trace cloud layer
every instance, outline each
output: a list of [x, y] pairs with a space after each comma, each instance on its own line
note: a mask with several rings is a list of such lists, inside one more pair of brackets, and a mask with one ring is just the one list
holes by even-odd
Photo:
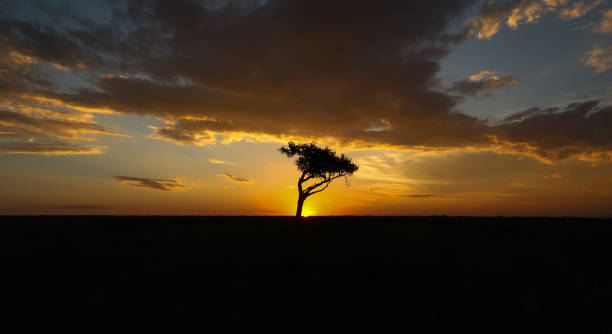
[[[555, 12], [564, 20], [579, 17], [599, 6], [597, 1], [570, 2], [563, 0], [484, 2], [479, 17], [470, 20], [465, 31], [457, 28], [478, 1], [387, 1], [372, 7], [371, 1], [332, 2], [319, 0], [198, 2], [157, 0], [114, 2], [108, 6], [109, 18], [102, 20], [41, 8], [41, 12], [56, 18], [53, 25], [0, 15], [0, 38], [1, 52], [0, 91], [4, 98], [0, 115], [0, 136], [19, 139], [1, 144], [4, 152], [19, 152], [10, 145], [31, 146], [30, 151], [43, 150], [40, 141], [62, 141], [64, 146], [87, 147], [78, 141], [95, 139], [94, 135], [121, 135], [96, 123], [93, 116], [104, 112], [155, 116], [151, 137], [186, 145], [203, 145], [251, 138], [255, 140], [318, 139], [356, 147], [391, 147], [400, 149], [443, 150], [468, 149], [528, 153], [545, 161], [585, 155], [606, 157], [609, 147], [592, 117], [607, 117], [608, 110], [592, 106], [591, 114], [575, 115], [575, 124], [568, 121], [570, 112], [558, 110], [547, 115], [534, 112], [508, 119], [510, 123], [497, 126], [459, 111], [462, 95], [485, 96], [494, 89], [520, 83], [516, 77], [483, 72], [444, 88], [437, 76], [441, 60], [472, 32], [479, 38], [491, 38], [503, 23], [515, 29], [519, 24], [536, 22], [545, 14]], [[584, 60], [599, 71], [607, 70], [602, 53], [597, 53]], [[52, 78], [60, 72], [71, 78], [60, 82]], [[566, 133], [576, 130], [580, 137], [568, 137]], [[534, 124], [548, 127], [538, 132]], [[27, 136], [37, 136], [29, 145]]]
[[498, 140], [512, 142], [508, 147], [520, 152], [533, 155], [544, 161], [553, 161], [567, 159], [571, 157], [594, 162], [610, 162], [612, 158], [612, 132], [609, 127], [612, 122], [612, 107], [598, 107], [598, 101], [571, 104], [563, 108], [556, 107], [546, 108], [531, 108], [506, 118], [506, 123], [494, 127]]
[[109, 109], [89, 108], [70, 104], [51, 96], [49, 89], [57, 88], [55, 84], [48, 80], [50, 74], [44, 70], [44, 65], [35, 55], [27, 55], [17, 51], [17, 47], [13, 45], [0, 35], [0, 153], [40, 154], [53, 155], [76, 154], [98, 154], [102, 152], [99, 146], [92, 146], [83, 142], [97, 141], [96, 135], [103, 135], [126, 136], [100, 125], [95, 122], [93, 114], [98, 113], [113, 113]]
[[[410, 3], [395, 0], [373, 8], [369, 1], [355, 1], [349, 5], [319, 1], [232, 2], [218, 6], [159, 1], [143, 3], [130, 3], [116, 7], [113, 24], [95, 23], [68, 31], [29, 23], [4, 20], [0, 27], [10, 46], [22, 54], [76, 71], [97, 70], [107, 74], [91, 77], [92, 87], [63, 92], [47, 89], [35, 90], [37, 94], [75, 106], [157, 116], [164, 123], [153, 127], [158, 137], [186, 144], [205, 144], [215, 142], [215, 135], [265, 134], [275, 136], [334, 137], [344, 142], [364, 141], [382, 144], [450, 146], [484, 139], [477, 129], [482, 126], [477, 119], [454, 111], [458, 99], [437, 90], [438, 61], [448, 53], [451, 46], [464, 38], [463, 32], [447, 33], [448, 24], [471, 5], [471, 1]], [[387, 131], [367, 131], [382, 121], [392, 125]], [[137, 26], [137, 31], [123, 30], [126, 26]], [[428, 134], [433, 132], [439, 133], [434, 139]], [[409, 21], [411, 29], [404, 29]]]

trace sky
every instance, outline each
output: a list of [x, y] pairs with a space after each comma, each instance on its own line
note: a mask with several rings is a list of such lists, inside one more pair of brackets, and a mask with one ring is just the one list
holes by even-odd
[[305, 201], [304, 215], [413, 215], [612, 216], [612, 4], [604, 0], [416, 1], [223, 0], [193, 1], [145, 0], [75, 1], [9, 0], [0, 2], [0, 214], [275, 215], [293, 215], [296, 209], [298, 169], [278, 148], [290, 141], [319, 143], [351, 156], [360, 170]]

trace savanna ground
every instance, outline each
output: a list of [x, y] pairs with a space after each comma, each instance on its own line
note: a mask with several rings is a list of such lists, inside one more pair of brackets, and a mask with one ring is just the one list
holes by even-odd
[[298, 231], [292, 217], [142, 217], [53, 216], [49, 217], [3, 217], [0, 226], [0, 249], [2, 268], [2, 299], [8, 310], [3, 312], [1, 328], [26, 329], [34, 328], [48, 332], [78, 331], [84, 333], [144, 332], [156, 331], [170, 333], [187, 330], [195, 332], [266, 332], [271, 329], [279, 329], [286, 333], [331, 332], [389, 332], [401, 329], [420, 333], [441, 330], [448, 332], [498, 332], [603, 333], [612, 330], [612, 276], [610, 272], [612, 249], [612, 220], [559, 218], [382, 217], [309, 217]]

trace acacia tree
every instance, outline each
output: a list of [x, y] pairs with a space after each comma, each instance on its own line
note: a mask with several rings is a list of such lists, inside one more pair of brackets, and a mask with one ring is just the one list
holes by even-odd
[[[358, 170], [358, 166], [348, 157], [343, 154], [338, 156], [335, 151], [327, 147], [318, 147], [316, 143], [304, 144], [296, 144], [290, 141], [287, 146], [282, 146], [279, 151], [291, 158], [296, 157], [295, 164], [302, 173], [298, 181], [298, 191], [299, 193], [297, 205], [296, 217], [300, 218], [302, 215], [303, 202], [309, 197], [326, 189], [332, 181], [338, 178], [351, 175]], [[308, 181], [315, 182], [308, 186], [304, 185]]]

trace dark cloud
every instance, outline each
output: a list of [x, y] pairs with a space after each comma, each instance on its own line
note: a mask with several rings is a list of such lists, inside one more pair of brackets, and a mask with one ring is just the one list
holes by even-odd
[[9, 20], [5, 19], [0, 21], [0, 34], [13, 49], [28, 56], [37, 58], [47, 62], [60, 65], [66, 67], [76, 67], [86, 61], [83, 52], [85, 48], [63, 35], [56, 29], [47, 25], [33, 24], [15, 20]]
[[[131, 3], [115, 8], [114, 25], [100, 23], [63, 30], [23, 23], [4, 32], [22, 53], [75, 68], [80, 62], [87, 68], [111, 72], [93, 82], [95, 89], [82, 89], [71, 92], [44, 92], [49, 96], [77, 105], [113, 109], [121, 112], [153, 115], [171, 123], [155, 128], [158, 136], [182, 143], [208, 142], [212, 133], [252, 133], [279, 136], [333, 137], [345, 142], [363, 141], [372, 143], [411, 146], [459, 146], [486, 140], [482, 135], [483, 123], [477, 119], [454, 111], [459, 99], [439, 91], [436, 75], [441, 58], [447, 55], [452, 45], [465, 38], [465, 32], [448, 33], [449, 24], [461, 16], [473, 1], [426, 1], [420, 2], [390, 1], [374, 6], [368, 1], [339, 2], [303, 1], [241, 1], [195, 3], [166, 1]], [[53, 33], [58, 44], [75, 49], [60, 57], [52, 47], [35, 38]], [[369, 131], [382, 122], [390, 125], [383, 131]]]
[[[377, 145], [405, 148], [452, 150], [467, 147], [513, 153], [529, 153], [541, 159], [552, 160], [576, 156], [606, 156], [611, 138], [601, 132], [609, 113], [606, 108], [592, 109], [590, 114], [576, 114], [566, 110], [560, 112], [533, 110], [508, 117], [505, 124], [492, 126], [485, 121], [460, 112], [458, 107], [463, 95], [485, 95], [493, 89], [518, 84], [518, 80], [510, 76], [497, 76], [456, 82], [448, 91], [442, 86], [438, 77], [439, 63], [456, 44], [464, 40], [468, 31], [494, 34], [499, 29], [500, 19], [513, 18], [506, 23], [533, 22], [549, 10], [543, 2], [509, 1], [504, 3], [484, 2], [479, 20], [473, 20], [467, 31], [451, 31], [478, 1], [386, 1], [372, 5], [371, 1], [276, 0], [262, 1], [179, 1], [160, 0], [115, 2], [110, 5], [111, 16], [103, 21], [90, 18], [75, 19], [75, 13], [67, 13], [69, 26], [56, 18], [62, 12], [41, 7], [57, 24], [31, 22], [13, 17], [0, 17], [0, 42], [10, 55], [12, 51], [36, 61], [57, 64], [86, 80], [87, 84], [74, 89], [60, 89], [50, 80], [33, 75], [23, 78], [13, 69], [29, 66], [23, 57], [20, 65], [7, 65], [10, 71], [0, 73], [0, 91], [20, 97], [24, 92], [81, 108], [109, 109], [122, 113], [155, 116], [160, 123], [151, 125], [154, 136], [183, 144], [213, 144], [219, 134], [232, 138], [247, 135], [281, 138], [332, 138], [342, 144]], [[81, 120], [72, 120], [70, 124], [42, 121], [27, 123], [29, 131], [42, 127], [48, 136], [62, 136], [80, 131], [106, 133], [111, 131]], [[0, 129], [7, 137], [15, 129]]]
[[544, 109], [535, 107], [529, 108], [525, 110], [511, 115], [505, 118], [504, 121], [505, 122], [519, 121], [528, 118], [538, 115], [545, 115], [553, 113], [559, 111], [559, 107], [552, 107]]
[[520, 119], [522, 120], [499, 125], [492, 128], [500, 139], [515, 144], [517, 149], [529, 152], [545, 160], [555, 161], [575, 157], [582, 159], [601, 162], [612, 160], [612, 132], [610, 128], [612, 121], [612, 107], [598, 107], [598, 101], [574, 103], [556, 112], [557, 108], [537, 109], [530, 109], [509, 117], [511, 120]]
[[402, 194], [404, 195], [399, 195], [403, 197], [418, 198], [423, 198], [432, 197], [436, 195], [428, 194]]
[[132, 186], [145, 187], [165, 191], [175, 191], [184, 190], [188, 185], [184, 181], [177, 179], [161, 179], [143, 178], [127, 176], [112, 176], [117, 182], [132, 185]]
[[480, 80], [462, 80], [454, 82], [449, 91], [452, 92], [464, 95], [474, 96], [481, 95], [486, 96], [490, 95], [490, 91], [494, 89], [499, 88], [506, 86], [511, 86], [518, 85], [520, 81], [516, 78], [511, 76], [503, 76], [501, 77], [493, 76], [486, 79]]
[[219, 174], [219, 176], [223, 176], [234, 182], [241, 183], [251, 183], [254, 181], [245, 178], [237, 177], [227, 173], [221, 173], [223, 174]]

